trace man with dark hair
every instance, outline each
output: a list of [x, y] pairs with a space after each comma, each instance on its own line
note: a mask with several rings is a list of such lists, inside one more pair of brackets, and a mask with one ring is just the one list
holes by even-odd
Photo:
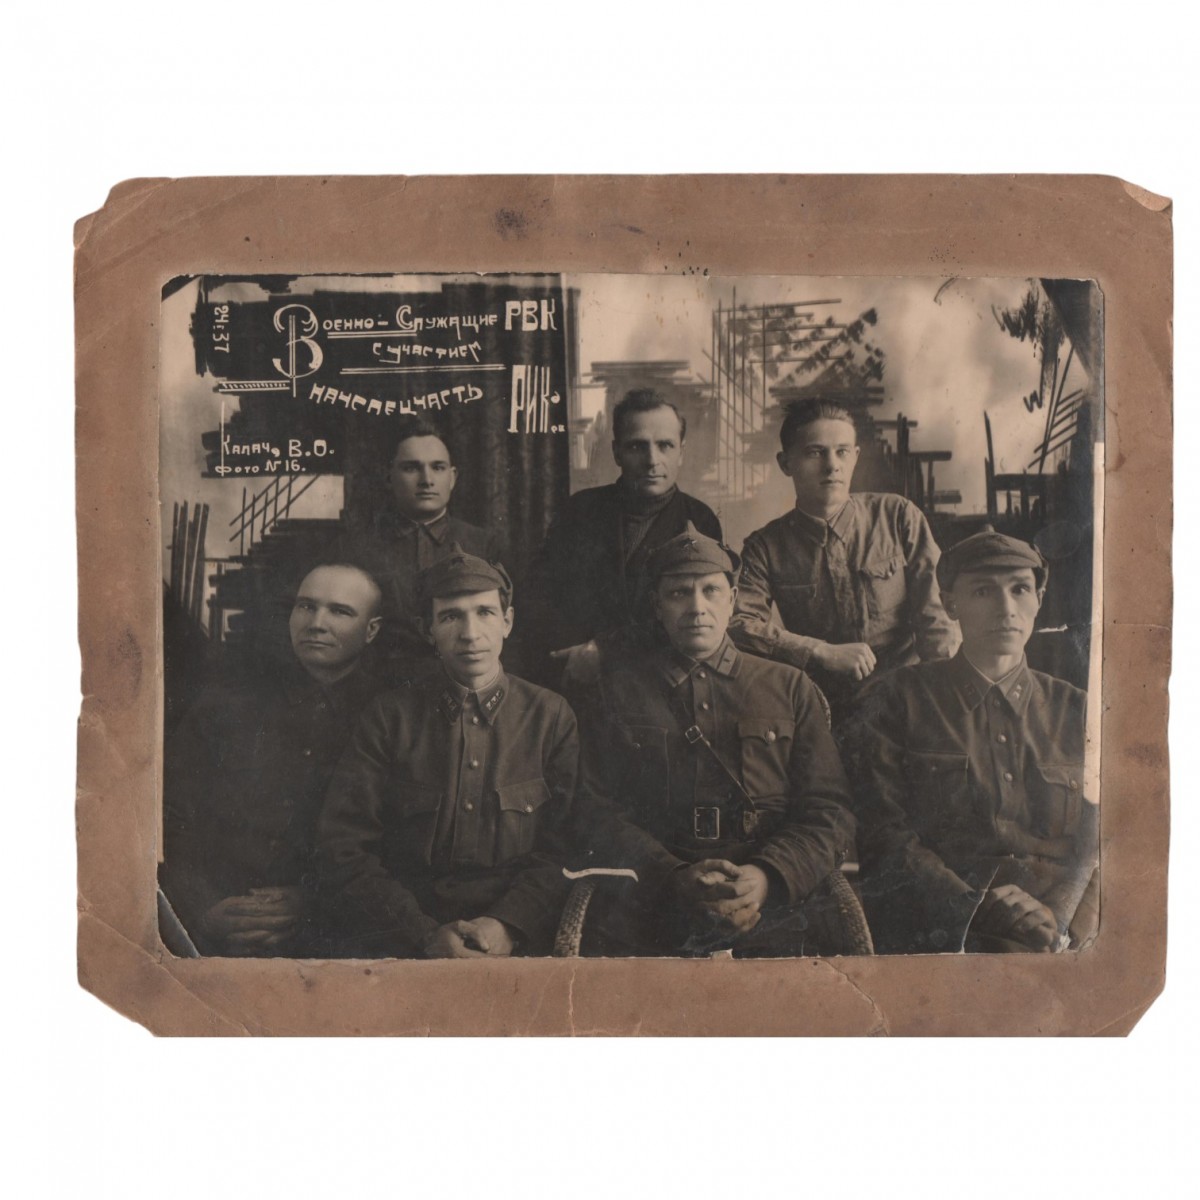
[[585, 741], [586, 783], [579, 800], [583, 865], [634, 869], [640, 878], [605, 910], [605, 896], [599, 896], [590, 953], [698, 955], [729, 948], [737, 955], [774, 957], [843, 952], [834, 904], [818, 888], [853, 849], [853, 827], [845, 775], [815, 686], [798, 669], [741, 654], [725, 635], [735, 602], [736, 555], [689, 524], [684, 533], [655, 549], [647, 565], [656, 616], [664, 636], [657, 649], [636, 655], [606, 655], [596, 684], [579, 706]]
[[282, 672], [206, 688], [166, 744], [164, 766], [164, 863], [160, 874], [164, 892], [196, 947], [204, 954], [319, 956], [329, 951], [317, 914], [314, 864], [316, 823], [326, 784], [357, 718], [377, 688], [361, 665], [364, 652], [379, 632], [380, 589], [367, 572], [348, 564], [326, 564], [309, 571], [298, 588], [288, 625], [295, 662]]
[[384, 692], [365, 713], [330, 784], [320, 825], [321, 861], [329, 893], [329, 916], [344, 954], [460, 958], [549, 953], [566, 890], [562, 869], [578, 764], [576, 718], [562, 697], [505, 673], [499, 656], [513, 625], [512, 584], [504, 568], [453, 547], [419, 577], [424, 628], [441, 662], [394, 691]]
[[863, 899], [879, 951], [893, 953], [971, 951], [1055, 951], [1087, 940], [1097, 926], [1093, 876], [1098, 854], [1098, 808], [1084, 795], [1086, 693], [1062, 681], [1029, 669], [1023, 656], [1045, 591], [1049, 567], [1039, 551], [1020, 540], [988, 531], [967, 538], [946, 552], [937, 569], [947, 613], [962, 626], [962, 647], [957, 656], [901, 669], [865, 688], [845, 736], [859, 817]]
[[808, 400], [789, 409], [782, 427], [779, 467], [794, 482], [795, 508], [746, 538], [737, 609], [730, 631], [736, 642], [750, 651], [806, 670], [826, 693], [838, 722], [861, 684], [871, 673], [953, 654], [958, 639], [938, 597], [934, 575], [939, 552], [924, 515], [914, 504], [895, 494], [849, 492], [860, 449], [852, 417], [842, 406]]
[[622, 475], [615, 483], [573, 494], [551, 525], [532, 575], [537, 635], [552, 657], [565, 661], [567, 678], [595, 673], [598, 639], [621, 633], [650, 617], [644, 570], [650, 551], [682, 532], [688, 522], [710, 537], [721, 539], [721, 526], [715, 514], [702, 502], [678, 490], [677, 480], [683, 457], [687, 423], [675, 406], [653, 390], [633, 390], [614, 408], [612, 451]]
[[498, 561], [502, 556], [501, 538], [495, 533], [450, 515], [447, 509], [457, 481], [457, 468], [453, 465], [449, 449], [433, 423], [421, 415], [401, 420], [389, 469], [390, 504], [374, 516], [367, 528], [342, 540], [348, 554], [366, 563], [379, 580], [384, 592], [384, 624], [380, 639], [380, 655], [391, 678], [402, 678], [431, 658], [429, 645], [422, 633], [417, 610], [416, 577], [453, 543], [488, 560]]

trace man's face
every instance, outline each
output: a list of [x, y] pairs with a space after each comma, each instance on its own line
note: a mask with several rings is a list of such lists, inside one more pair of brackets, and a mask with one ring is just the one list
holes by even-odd
[[654, 595], [656, 614], [676, 649], [692, 658], [704, 658], [714, 653], [721, 645], [734, 610], [736, 590], [723, 572], [705, 574], [668, 574], [661, 577]]
[[792, 479], [798, 504], [801, 510], [818, 516], [838, 511], [848, 500], [850, 485], [860, 453], [853, 425], [841, 419], [821, 418], [798, 430], [788, 451], [779, 453], [777, 460], [784, 473]]
[[1033, 570], [1029, 568], [995, 568], [960, 573], [944, 600], [947, 613], [960, 624], [965, 650], [982, 655], [1009, 656], [1021, 654], [1032, 633], [1041, 602]]
[[381, 623], [378, 613], [380, 598], [379, 589], [367, 575], [351, 567], [329, 566], [315, 569], [301, 583], [290, 615], [289, 628], [293, 649], [299, 661], [310, 674], [324, 682], [333, 682], [352, 672], [367, 645], [375, 638]]
[[430, 637], [447, 671], [457, 682], [473, 690], [491, 680], [498, 673], [503, 642], [513, 627], [513, 608], [504, 609], [498, 588], [489, 591], [434, 598], [431, 603]]
[[437, 516], [447, 507], [457, 479], [457, 471], [450, 461], [449, 451], [440, 438], [433, 436], [418, 436], [406, 439], [397, 446], [389, 474], [392, 491], [400, 511], [412, 520], [426, 520]]
[[620, 437], [613, 440], [613, 453], [626, 485], [636, 494], [648, 498], [664, 495], [675, 485], [682, 462], [683, 450], [680, 420], [673, 409], [664, 406], [644, 412], [631, 414], [622, 421]]

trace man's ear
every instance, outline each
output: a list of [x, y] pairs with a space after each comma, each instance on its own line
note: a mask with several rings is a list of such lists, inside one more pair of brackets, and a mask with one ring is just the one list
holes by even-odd
[[614, 461], [620, 467], [621, 465], [618, 453], [618, 443], [615, 437], [614, 437], [611, 443], [611, 448]]
[[377, 616], [370, 619], [367, 624], [366, 631], [366, 643], [369, 644], [375, 639], [379, 632], [382, 624], [382, 617]]
[[451, 495], [457, 483], [458, 473], [457, 469], [454, 465], [450, 465], [449, 470], [451, 480], [450, 489]]
[[783, 474], [788, 477], [791, 477], [792, 473], [788, 463], [788, 457], [785, 451], [781, 451], [776, 453], [776, 460]]
[[513, 606], [510, 605], [505, 611], [504, 616], [504, 637], [507, 638], [513, 629], [515, 615]]
[[418, 620], [419, 629], [424, 639], [431, 645], [436, 646], [432, 633], [432, 627], [430, 619], [426, 616], [421, 616]]

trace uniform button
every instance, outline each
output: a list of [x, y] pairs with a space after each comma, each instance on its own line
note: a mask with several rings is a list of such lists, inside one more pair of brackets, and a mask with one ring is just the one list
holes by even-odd
[[1004, 772], [1004, 779], [1009, 782], [1013, 781], [1014, 775], [1010, 772]]
[[479, 764], [478, 759], [472, 758], [468, 764], [469, 768], [474, 769], [478, 768]]
[[303, 755], [306, 757], [311, 757], [313, 753], [312, 748], [305, 748], [303, 751]]
[[997, 736], [997, 741], [1002, 744], [1007, 743], [1007, 738], [1005, 734], [1001, 734]]
[[471, 723], [476, 726], [480, 724], [480, 720], [478, 716], [473, 716], [471, 719]]
[[473, 811], [474, 807], [473, 803], [468, 801], [464, 806], [465, 810], [469, 812]]
[[534, 807], [530, 804], [526, 804], [524, 810], [527, 813], [532, 813]]
[[707, 676], [705, 671], [702, 670], [697, 673], [697, 677], [700, 679], [706, 679]]
[[710, 709], [710, 705], [707, 701], [701, 703], [700, 707], [703, 711], [707, 711]]
[[1078, 790], [1078, 781], [1072, 778], [1069, 782], [1069, 788], [1072, 790]]
[[1000, 700], [994, 697], [992, 700], [992, 707], [1000, 707]]
[[766, 740], [769, 742], [774, 742], [777, 736], [774, 730], [768, 730], [766, 736]]

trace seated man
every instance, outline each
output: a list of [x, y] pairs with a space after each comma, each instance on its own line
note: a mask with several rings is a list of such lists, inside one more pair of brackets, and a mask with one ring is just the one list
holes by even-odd
[[368, 566], [379, 581], [384, 594], [383, 623], [378, 649], [389, 678], [400, 679], [434, 659], [419, 617], [417, 577], [454, 543], [469, 553], [494, 561], [502, 557], [499, 535], [449, 514], [448, 506], [459, 476], [448, 447], [429, 418], [414, 416], [400, 422], [389, 470], [390, 497], [388, 505], [375, 514], [368, 527], [344, 536], [339, 543], [347, 556]]
[[380, 589], [367, 573], [351, 565], [324, 565], [307, 573], [296, 595], [288, 627], [296, 661], [286, 672], [205, 690], [165, 746], [163, 890], [196, 947], [204, 954], [319, 956], [328, 950], [314, 912], [314, 845], [316, 824], [328, 779], [363, 708], [377, 687], [361, 666], [364, 651], [379, 630]]
[[969, 537], [943, 554], [937, 576], [947, 611], [961, 626], [963, 645], [956, 658], [902, 668], [865, 690], [846, 738], [855, 781], [864, 902], [878, 951], [897, 953], [972, 950], [1056, 951], [1095, 930], [1095, 905], [1082, 902], [1098, 856], [1098, 809], [1083, 796], [1086, 693], [1064, 682], [1029, 669], [1023, 656], [1045, 589], [1049, 568], [1038, 550], [1022, 541], [989, 531]]
[[420, 576], [423, 624], [441, 662], [397, 690], [382, 694], [365, 714], [329, 787], [318, 835], [323, 872], [331, 892], [330, 916], [340, 932], [341, 952], [362, 956], [478, 957], [549, 953], [565, 895], [561, 848], [579, 767], [575, 717], [563, 698], [503, 672], [500, 652], [513, 624], [512, 585], [503, 567], [452, 548]]
[[736, 556], [689, 524], [685, 532], [658, 548], [647, 563], [661, 639], [657, 648], [639, 655], [605, 656], [595, 692], [580, 710], [586, 740], [587, 786], [580, 796], [579, 836], [588, 866], [634, 868], [640, 882], [621, 891], [610, 912], [594, 914], [598, 934], [585, 953], [699, 955], [730, 948], [737, 956], [783, 956], [839, 952], [833, 906], [812, 894], [853, 848], [853, 826], [845, 778], [817, 690], [800, 670], [740, 653], [725, 635], [735, 604]]
[[838, 727], [863, 681], [873, 673], [953, 655], [958, 637], [940, 602], [935, 581], [938, 548], [922, 511], [901, 495], [849, 492], [860, 451], [853, 419], [847, 409], [824, 401], [803, 401], [790, 407], [780, 430], [779, 468], [792, 480], [797, 501], [793, 510], [750, 535], [745, 543], [732, 636], [743, 649], [804, 669], [828, 696]]

